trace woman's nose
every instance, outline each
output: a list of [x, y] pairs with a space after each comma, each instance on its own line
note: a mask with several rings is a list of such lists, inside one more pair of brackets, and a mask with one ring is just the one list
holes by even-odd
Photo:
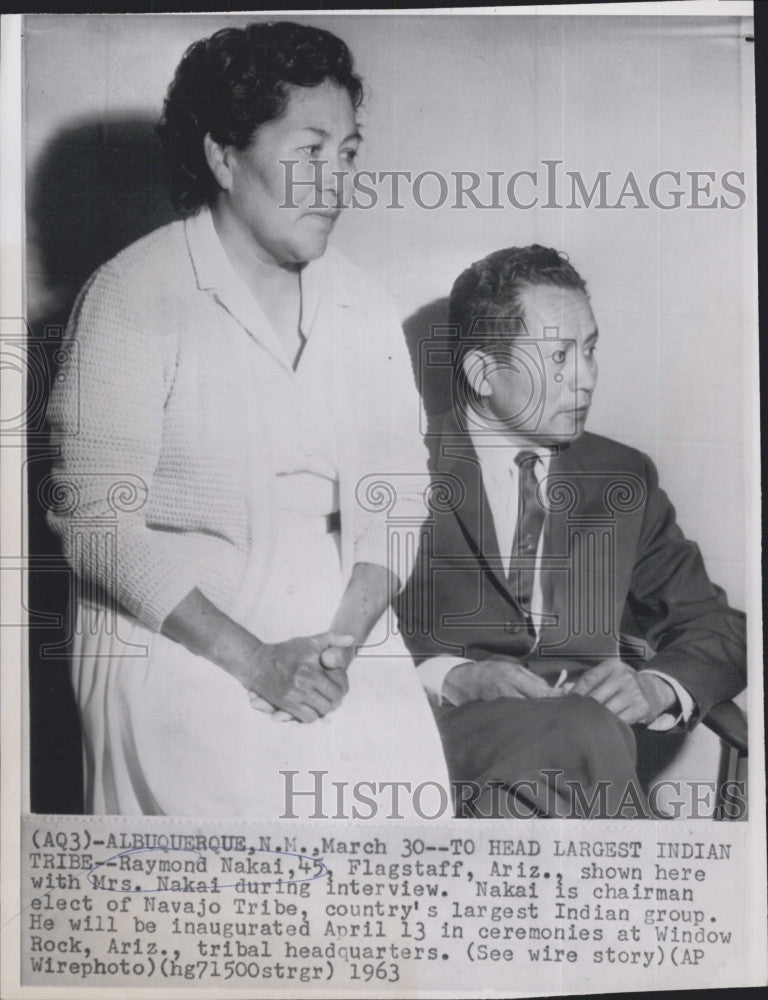
[[315, 175], [316, 184], [318, 191], [329, 196], [332, 204], [342, 203], [346, 184], [346, 178], [349, 172], [348, 164], [338, 155], [336, 156], [329, 156], [319, 162]]

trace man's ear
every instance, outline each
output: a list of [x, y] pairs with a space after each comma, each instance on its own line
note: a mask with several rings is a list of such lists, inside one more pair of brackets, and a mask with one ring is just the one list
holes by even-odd
[[487, 397], [492, 394], [492, 388], [487, 378], [492, 372], [493, 366], [491, 357], [479, 348], [475, 348], [468, 352], [462, 360], [463, 371], [468, 384], [478, 396]]
[[218, 184], [224, 190], [229, 190], [232, 184], [231, 149], [221, 145], [211, 138], [208, 132], [203, 139], [206, 161]]

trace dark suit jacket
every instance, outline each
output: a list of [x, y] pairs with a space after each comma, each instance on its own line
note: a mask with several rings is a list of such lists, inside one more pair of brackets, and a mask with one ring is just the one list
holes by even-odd
[[503, 570], [491, 513], [483, 487], [479, 460], [468, 435], [449, 417], [444, 420], [433, 475], [432, 514], [424, 529], [414, 571], [397, 602], [401, 632], [417, 663], [440, 653], [480, 660], [508, 656], [522, 659], [536, 672], [551, 678], [566, 666], [572, 676], [616, 654], [640, 669], [650, 666], [674, 678], [691, 693], [697, 707], [695, 720], [705, 716], [712, 706], [737, 694], [746, 683], [745, 617], [728, 606], [724, 592], [709, 581], [698, 546], [685, 538], [676, 523], [674, 509], [659, 485], [655, 468], [647, 455], [607, 438], [587, 433], [571, 444], [557, 449], [537, 496], [546, 509], [540, 563], [543, 609], [538, 642], [535, 647], [526, 626], [527, 609], [521, 607]]

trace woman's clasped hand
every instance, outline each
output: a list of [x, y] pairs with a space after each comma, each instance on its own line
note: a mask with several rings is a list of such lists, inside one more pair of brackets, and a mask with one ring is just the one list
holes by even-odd
[[278, 708], [282, 719], [292, 718], [308, 723], [323, 717], [338, 707], [349, 689], [346, 667], [353, 653], [355, 641], [354, 636], [327, 632], [315, 636], [295, 638], [272, 644], [262, 643], [239, 679], [252, 695], [251, 706], [270, 712]]

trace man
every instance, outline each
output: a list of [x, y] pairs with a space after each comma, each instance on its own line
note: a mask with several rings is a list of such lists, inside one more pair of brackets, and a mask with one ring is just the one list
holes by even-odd
[[724, 593], [709, 581], [697, 546], [684, 538], [649, 457], [613, 440], [584, 432], [596, 381], [598, 332], [583, 279], [559, 252], [535, 245], [498, 251], [466, 270], [456, 281], [450, 299], [450, 323], [460, 334], [454, 364], [454, 407], [443, 420], [435, 464], [434, 518], [423, 539], [415, 571], [399, 602], [401, 628], [435, 709], [450, 771], [464, 815], [648, 815], [636, 768], [635, 729], [662, 730], [690, 727], [719, 702], [730, 699], [744, 687], [746, 674], [744, 615], [728, 607]]

